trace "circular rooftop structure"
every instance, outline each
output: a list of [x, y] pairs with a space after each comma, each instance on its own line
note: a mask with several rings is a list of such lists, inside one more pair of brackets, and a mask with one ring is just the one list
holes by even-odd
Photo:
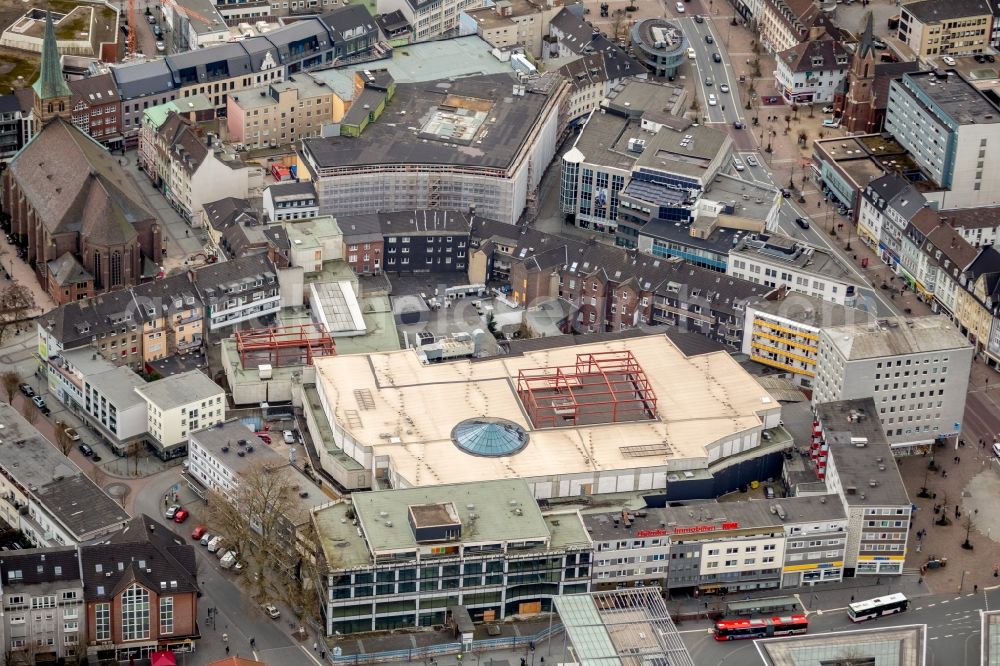
[[682, 29], [677, 25], [666, 20], [658, 18], [639, 19], [632, 27], [631, 32], [632, 43], [636, 50], [636, 56], [654, 75], [664, 77], [674, 77], [685, 56], [689, 43]]
[[452, 429], [451, 438], [455, 445], [462, 450], [473, 455], [485, 457], [501, 457], [515, 454], [527, 445], [529, 437], [528, 432], [518, 424], [502, 419], [486, 417], [478, 417], [460, 422]]

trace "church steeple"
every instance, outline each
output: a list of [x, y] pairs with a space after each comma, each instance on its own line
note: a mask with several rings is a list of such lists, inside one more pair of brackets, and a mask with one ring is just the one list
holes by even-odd
[[865, 58], [870, 54], [874, 57], [873, 15], [870, 11], [866, 13], [866, 25], [858, 44], [857, 51], [858, 58]]
[[71, 92], [62, 74], [60, 60], [54, 28], [50, 11], [46, 11], [46, 20], [41, 57], [40, 75], [33, 85], [35, 96], [43, 100], [62, 97], [71, 97]]
[[56, 116], [61, 116], [68, 119], [72, 116], [70, 107], [72, 93], [70, 88], [63, 77], [53, 22], [50, 11], [46, 11], [46, 20], [41, 57], [40, 76], [32, 85], [34, 101], [33, 116], [33, 133], [39, 132], [46, 123]]

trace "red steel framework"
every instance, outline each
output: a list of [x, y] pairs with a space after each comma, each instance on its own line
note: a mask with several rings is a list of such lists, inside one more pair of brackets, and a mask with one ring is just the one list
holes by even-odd
[[641, 366], [630, 351], [577, 354], [575, 365], [525, 369], [518, 372], [517, 391], [535, 428], [610, 423], [656, 419], [656, 396]]
[[300, 325], [259, 329], [250, 329], [236, 332], [237, 349], [244, 369], [263, 364], [269, 364], [275, 367], [306, 364], [311, 365], [315, 358], [335, 355], [335, 347], [333, 339], [324, 326], [314, 323]]

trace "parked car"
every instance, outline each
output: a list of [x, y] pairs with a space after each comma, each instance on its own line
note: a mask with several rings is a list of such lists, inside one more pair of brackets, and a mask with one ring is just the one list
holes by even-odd
[[796, 224], [803, 229], [810, 229], [810, 224], [809, 220], [798, 216], [795, 220]]
[[282, 433], [283, 439], [286, 444], [294, 444], [295, 440], [294, 433], [290, 430], [284, 430]]
[[206, 532], [201, 538], [199, 542], [202, 546], [208, 546], [211, 541], [216, 536]]
[[254, 434], [256, 434], [264, 443], [269, 445], [272, 443], [272, 439], [268, 433], [262, 432], [258, 432]]
[[63, 425], [64, 431], [69, 440], [75, 442], [80, 440], [81, 438], [77, 431], [72, 427]]
[[221, 536], [215, 536], [209, 541], [207, 545], [208, 551], [212, 553], [216, 553], [220, 548], [223, 540]]
[[32, 401], [44, 415], [48, 415], [52, 412], [48, 407], [44, 399], [40, 395], [36, 395], [32, 397]]
[[188, 510], [183, 508], [178, 509], [173, 517], [174, 523], [182, 523], [188, 518], [190, 514]]
[[280, 617], [280, 612], [278, 608], [274, 604], [268, 603], [263, 606], [265, 613], [272, 619], [276, 619]]
[[884, 50], [888, 47], [886, 43], [880, 39], [874, 38], [872, 41], [872, 46], [877, 50]]
[[88, 457], [93, 456], [94, 452], [92, 448], [88, 444], [84, 443], [80, 443], [78, 447], [80, 451], [84, 456]]
[[176, 514], [181, 508], [180, 506], [175, 504], [168, 507], [164, 514], [166, 519], [172, 520]]
[[956, 65], [956, 61], [953, 57], [947, 55], [943, 56], [942, 55], [942, 60], [946, 65], [950, 66], [954, 66]]
[[1000, 443], [999, 443], [994, 442], [992, 446], [993, 451], [995, 455], [999, 458], [1000, 458]]
[[228, 569], [232, 568], [235, 564], [237, 560], [237, 552], [230, 550], [225, 553], [220, 559], [220, 566], [224, 569]]
[[156, 18], [152, 15], [148, 15], [146, 16], [147, 22], [151, 25], [155, 25], [156, 23]]
[[823, 127], [834, 128], [838, 128], [840, 125], [840, 119], [824, 119], [822, 123]]
[[752, 167], [758, 167], [759, 163], [755, 156], [751, 154], [748, 154], [745, 159], [746, 159], [746, 163]]
[[200, 540], [207, 532], [207, 528], [203, 525], [199, 525], [194, 528], [190, 537], [195, 540]]
[[823, 107], [822, 111], [824, 114], [833, 113], [834, 109], [833, 105], [829, 105], [824, 107]]
[[990, 54], [986, 54], [984, 57], [988, 63], [995, 63], [996, 59], [994, 55]]
[[165, 51], [165, 45], [163, 41], [157, 41], [156, 44], [156, 50], [161, 53]]
[[975, 54], [974, 57], [975, 62], [979, 63], [981, 64], [986, 62], [985, 56], [982, 54]]
[[769, 485], [765, 487], [765, 498], [770, 500], [775, 498], [775, 492], [772, 486]]
[[676, 5], [676, 11], [679, 13], [684, 13], [685, 11], [684, 4], [681, 2], [677, 2]]
[[30, 385], [26, 383], [21, 383], [19, 387], [20, 392], [25, 396], [29, 398], [34, 397], [35, 393], [33, 389]]

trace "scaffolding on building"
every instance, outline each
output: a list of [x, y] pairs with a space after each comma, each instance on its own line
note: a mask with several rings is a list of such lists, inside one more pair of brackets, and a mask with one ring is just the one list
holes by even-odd
[[616, 423], [656, 419], [656, 396], [641, 366], [629, 350], [578, 354], [574, 365], [568, 366], [521, 369], [518, 374], [517, 392], [535, 428]]
[[269, 365], [273, 367], [282, 367], [300, 365], [311, 365], [315, 358], [335, 355], [334, 339], [323, 325], [314, 323], [300, 325], [238, 331], [235, 334], [238, 352], [244, 369]]

